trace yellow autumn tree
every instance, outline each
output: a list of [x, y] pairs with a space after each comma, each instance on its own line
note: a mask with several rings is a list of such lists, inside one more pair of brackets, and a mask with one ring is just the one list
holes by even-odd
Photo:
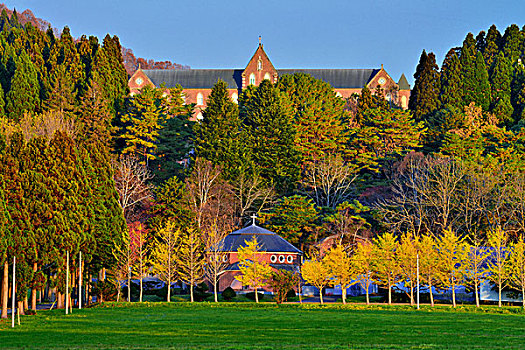
[[498, 226], [496, 229], [490, 231], [487, 236], [487, 240], [488, 246], [492, 248], [492, 256], [489, 260], [488, 267], [489, 272], [488, 279], [498, 286], [498, 306], [502, 307], [502, 290], [506, 285], [509, 276], [508, 274], [509, 256], [507, 247], [508, 237], [506, 232]]
[[525, 244], [523, 234], [518, 239], [518, 240], [511, 248], [512, 252], [509, 259], [509, 274], [510, 282], [512, 286], [521, 290], [522, 296], [522, 304], [525, 309]]
[[398, 247], [398, 243], [396, 238], [393, 233], [387, 232], [374, 240], [374, 252], [373, 269], [376, 280], [377, 283], [384, 286], [388, 289], [388, 304], [392, 304], [392, 287], [400, 280], [400, 269], [396, 254]]
[[411, 232], [402, 234], [396, 254], [401, 274], [401, 280], [404, 284], [404, 285], [410, 289], [410, 301], [411, 305], [414, 305], [414, 293], [415, 283], [417, 279], [417, 261], [419, 238]]
[[334, 286], [339, 285], [341, 286], [343, 304], [346, 304], [346, 292], [348, 287], [355, 283], [354, 275], [352, 272], [352, 262], [350, 258], [342, 245], [338, 245], [330, 249], [323, 259], [323, 261], [328, 271], [330, 284]]
[[480, 308], [479, 288], [481, 281], [485, 279], [487, 275], [488, 271], [486, 267], [486, 263], [487, 259], [490, 255], [490, 251], [485, 247], [481, 243], [479, 239], [474, 238], [471, 245], [468, 246], [468, 253], [466, 262], [465, 277], [474, 287], [476, 306]]
[[304, 280], [319, 289], [320, 295], [320, 301], [322, 305], [323, 302], [322, 292], [325, 286], [329, 284], [330, 280], [329, 279], [330, 276], [329, 271], [326, 265], [323, 260], [317, 259], [313, 259], [304, 262], [301, 268], [301, 273]]
[[368, 306], [370, 304], [369, 291], [371, 285], [374, 281], [372, 273], [373, 268], [374, 254], [374, 248], [372, 244], [368, 242], [359, 243], [358, 242], [351, 260], [352, 264], [352, 270], [354, 277], [365, 291], [366, 295], [366, 302]]
[[261, 247], [258, 243], [257, 239], [254, 235], [251, 240], [245, 242], [247, 246], [239, 246], [238, 251], [239, 269], [242, 274], [234, 277], [244, 285], [251, 287], [254, 291], [256, 302], [259, 302], [257, 290], [260, 288], [266, 286], [271, 276], [272, 269], [268, 263], [261, 258]]
[[429, 290], [429, 295], [432, 308], [434, 305], [434, 301], [432, 289], [437, 281], [438, 276], [439, 256], [438, 252], [436, 248], [436, 242], [431, 235], [425, 235], [420, 238], [419, 245], [419, 249], [420, 275], [422, 279], [426, 284]]
[[456, 307], [456, 287], [462, 284], [465, 279], [466, 268], [468, 257], [468, 248], [464, 241], [464, 238], [460, 238], [455, 231], [449, 228], [444, 230], [442, 235], [437, 242], [438, 244], [439, 268], [437, 272], [438, 277], [444, 287], [450, 288], [452, 293], [452, 301], [453, 307]]
[[178, 252], [179, 246], [180, 230], [176, 229], [176, 224], [170, 220], [157, 232], [157, 238], [152, 253], [153, 272], [159, 275], [160, 279], [167, 283], [167, 302], [170, 302], [171, 298], [171, 283], [176, 281], [177, 273], [177, 261], [176, 257]]
[[204, 275], [204, 266], [206, 262], [204, 248], [204, 243], [198, 231], [194, 228], [190, 228], [181, 233], [180, 243], [176, 257], [178, 269], [178, 275], [180, 279], [190, 287], [190, 301], [194, 303], [194, 287], [199, 283], [203, 281]]

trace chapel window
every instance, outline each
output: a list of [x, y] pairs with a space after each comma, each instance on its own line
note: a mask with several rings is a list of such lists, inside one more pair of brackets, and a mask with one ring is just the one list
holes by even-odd
[[238, 97], [237, 93], [233, 93], [231, 97], [232, 101], [237, 104], [238, 102]]
[[201, 105], [205, 104], [203, 102], [203, 97], [202, 93], [199, 92], [197, 96], [197, 105]]
[[252, 72], [252, 74], [250, 74], [249, 80], [249, 84], [251, 85], [255, 85], [255, 76]]
[[270, 80], [271, 82], [271, 77], [269, 73], [266, 73], [264, 77], [265, 80]]
[[262, 70], [262, 61], [260, 58], [257, 63], [257, 70], [260, 71]]

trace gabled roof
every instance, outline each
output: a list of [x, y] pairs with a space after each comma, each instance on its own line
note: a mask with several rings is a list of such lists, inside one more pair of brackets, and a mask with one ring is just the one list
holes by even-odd
[[404, 74], [402, 74], [398, 82], [399, 90], [410, 90], [410, 86]]
[[187, 89], [196, 88], [212, 88], [218, 81], [220, 79], [226, 82], [231, 89], [240, 89], [242, 85], [242, 70], [228, 69], [200, 69], [178, 70], [172, 70], [154, 69], [152, 70], [143, 70], [144, 73], [152, 82], [157, 87], [164, 83], [167, 88], [174, 87], [178, 84]]
[[262, 251], [269, 252], [291, 253], [302, 254], [302, 252], [277, 234], [253, 224], [249, 226], [231, 233], [223, 240], [222, 251], [233, 252], [238, 251], [239, 247], [243, 247], [247, 245], [246, 242], [250, 240], [255, 236], [260, 246]]
[[316, 78], [324, 81], [330, 84], [334, 88], [347, 88], [360, 89], [367, 85], [370, 80], [381, 70], [377, 69], [281, 69], [277, 71], [280, 77], [285, 74], [303, 73], [308, 74]]

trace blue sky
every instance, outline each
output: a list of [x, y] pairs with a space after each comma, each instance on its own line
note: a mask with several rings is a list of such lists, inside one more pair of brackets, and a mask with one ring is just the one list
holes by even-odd
[[15, 7], [20, 12], [28, 8], [60, 30], [67, 25], [74, 36], [95, 35], [101, 38], [107, 33], [118, 35], [123, 45], [133, 49], [136, 55], [157, 60], [167, 60], [197, 68], [244, 68], [255, 49], [261, 34], [265, 49], [276, 68], [378, 68], [382, 64], [396, 81], [403, 72], [410, 82], [422, 50], [435, 51], [440, 65], [448, 48], [460, 45], [469, 31], [476, 35], [480, 30], [487, 30], [491, 24], [496, 24], [502, 33], [509, 24], [515, 23], [522, 27], [525, 23], [525, 2], [520, 0], [397, 1], [375, 0], [348, 1], [336, 0], [315, 1], [305, 0], [272, 0], [256, 1], [228, 0], [224, 1], [108, 0], [73, 1], [69, 0], [13, 0], [4, 2], [10, 8]]

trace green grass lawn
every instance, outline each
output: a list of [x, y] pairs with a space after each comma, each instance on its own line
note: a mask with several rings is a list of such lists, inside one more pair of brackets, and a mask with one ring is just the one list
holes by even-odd
[[100, 307], [73, 311], [72, 315], [63, 315], [63, 310], [42, 311], [36, 316], [21, 317], [21, 325], [11, 330], [10, 323], [4, 320], [0, 321], [0, 348], [80, 349], [161, 348], [206, 349], [392, 349], [525, 349], [525, 314], [518, 308], [507, 308], [500, 310], [490, 306], [478, 311], [471, 307], [460, 308], [460, 312], [451, 312], [450, 307], [426, 308], [416, 311], [408, 306], [375, 306], [351, 305], [344, 307], [340, 305], [331, 305], [323, 307], [316, 305], [285, 305], [238, 303], [222, 304], [154, 303], [121, 307]]

